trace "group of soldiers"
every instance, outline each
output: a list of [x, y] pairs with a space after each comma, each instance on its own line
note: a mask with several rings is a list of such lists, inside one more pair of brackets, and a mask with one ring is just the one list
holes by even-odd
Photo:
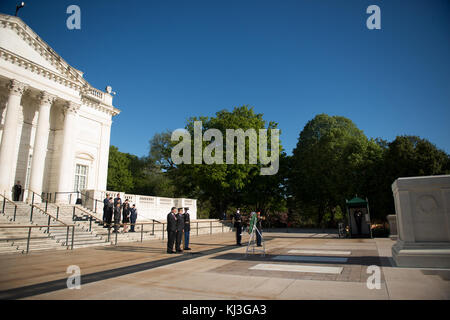
[[137, 209], [134, 203], [131, 208], [127, 198], [122, 204], [122, 199], [120, 198], [120, 194], [117, 194], [116, 198], [113, 199], [109, 194], [106, 194], [106, 197], [103, 201], [104, 205], [103, 210], [103, 220], [104, 228], [110, 228], [112, 224], [112, 219], [114, 219], [114, 229], [113, 233], [119, 233], [120, 222], [122, 216], [123, 230], [124, 233], [128, 232], [127, 229], [127, 224], [131, 223], [129, 232], [135, 232], [135, 225], [137, 217]]
[[[168, 236], [167, 249], [167, 253], [171, 254], [174, 253], [182, 253], [183, 251], [181, 248], [182, 238], [184, 232], [184, 250], [191, 250], [189, 247], [190, 223], [190, 216], [188, 212], [189, 208], [185, 207], [183, 213], [183, 208], [178, 208], [178, 213], [176, 207], [172, 207], [170, 212], [167, 216], [167, 230]], [[173, 249], [175, 243], [175, 252]]]

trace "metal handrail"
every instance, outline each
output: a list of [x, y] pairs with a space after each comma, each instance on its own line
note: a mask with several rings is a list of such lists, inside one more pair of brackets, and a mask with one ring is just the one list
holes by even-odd
[[95, 201], [94, 208], [94, 212], [97, 213], [97, 202], [103, 203], [103, 200], [96, 199], [88, 195], [83, 193], [80, 190], [80, 194], [85, 197], [85, 198], [94, 200]]
[[[47, 210], [48, 212], [49, 197], [48, 195], [50, 194], [50, 199], [51, 197], [51, 193], [47, 193], [46, 192], [45, 203], [45, 210], [42, 210], [42, 208], [36, 207], [45, 213], [46, 214], [48, 214]], [[34, 195], [38, 195], [41, 199], [42, 200], [44, 200], [44, 197], [35, 192], [31, 189], [27, 189], [27, 190], [32, 192], [33, 194], [31, 206], [32, 205], [33, 207], [34, 203]], [[56, 217], [55, 219], [60, 222], [63, 223], [65, 223], [58, 219], [60, 210], [60, 206], [59, 206], [55, 203], [52, 204], [55, 205], [57, 209]], [[31, 214], [30, 221], [32, 221], [32, 211]]]
[[[155, 223], [162, 225], [162, 240], [164, 240], [165, 226], [168, 222], [162, 222], [154, 219], [150, 222], [146, 222], [126, 223], [127, 224], [119, 223], [117, 224], [113, 222], [106, 224], [103, 220], [92, 214], [89, 210], [85, 208], [81, 208], [75, 205], [73, 208], [73, 212], [72, 219], [75, 220], [75, 213], [77, 209], [82, 212], [89, 217], [89, 231], [92, 231], [92, 220], [93, 220], [108, 227], [108, 242], [110, 242], [110, 235], [111, 229], [114, 225], [119, 228], [125, 226], [123, 225], [136, 226], [141, 225], [141, 243], [143, 240], [144, 225], [152, 224], [152, 235], [154, 235], [154, 227]], [[212, 223], [216, 221], [210, 219], [209, 226], [203, 227], [199, 227], [199, 223], [200, 222], [196, 221], [197, 231], [198, 236], [198, 229], [210, 228], [210, 234], [212, 234]], [[117, 245], [117, 237], [118, 233], [116, 233], [115, 238], [115, 245]], [[222, 233], [224, 228], [224, 224], [222, 222]], [[225, 222], [225, 220], [217, 220], [221, 221]]]
[[56, 217], [49, 213], [44, 210], [35, 204], [32, 205], [32, 206], [39, 210], [44, 214], [48, 215], [50, 219], [51, 218], [52, 218], [58, 222], [60, 222], [62, 224], [67, 226], [68, 224], [63, 221], [58, 219], [58, 217]]
[[78, 208], [78, 210], [83, 212], [92, 218], [96, 219], [95, 220], [103, 223], [103, 220], [97, 217], [88, 211], [88, 209], [82, 208], [75, 206], [73, 206], [73, 219], [75, 215], [75, 210], [77, 210]]
[[15, 208], [14, 210], [13, 221], [15, 221], [16, 217], [17, 208], [17, 204], [14, 202], [10, 200], [5, 196], [7, 195], [4, 195], [0, 194], [3, 198], [2, 212], [4, 215], [4, 213], [6, 202], [9, 202], [13, 204]]
[[42, 196], [35, 192], [31, 189], [27, 189], [27, 190], [32, 192], [32, 197], [31, 210], [30, 221], [32, 221], [33, 208], [36, 208], [43, 212], [43, 213], [48, 215], [50, 216], [59, 222], [65, 225], [68, 225], [62, 221], [58, 219], [59, 210], [59, 206], [55, 204], [57, 207], [57, 216], [55, 217], [48, 213], [48, 195], [45, 199], [45, 206], [45, 210], [44, 210], [36, 205], [35, 203], [34, 205], [34, 195], [36, 195], [40, 197], [42, 201], [44, 199]]
[[[49, 227], [49, 225], [1, 225], [0, 223], [0, 228], [45, 228]], [[76, 225], [72, 224], [68, 224], [66, 225], [50, 225], [51, 228], [52, 227], [72, 227]]]
[[13, 228], [27, 228], [29, 229], [27, 239], [27, 244], [26, 253], [30, 252], [29, 251], [29, 247], [31, 235], [31, 232], [32, 228], [39, 228], [48, 227], [46, 228], [55, 227], [63, 227], [67, 228], [66, 243], [67, 249], [69, 246], [68, 238], [69, 236], [69, 230], [71, 226], [72, 228], [72, 233], [71, 250], [73, 250], [74, 240], [75, 229], [75, 225], [51, 225], [53, 226], [47, 225], [20, 225], [22, 226], [14, 225], [0, 225], [0, 228], [12, 229]]
[[[43, 199], [42, 195], [41, 195], [37, 193], [31, 189], [26, 189], [24, 190], [28, 190], [28, 192], [32, 191], [32, 198], [30, 214], [30, 222], [32, 221], [34, 205], [34, 199], [35, 195], [39, 196], [41, 199], [42, 201]], [[46, 199], [45, 204], [46, 202], [46, 207], [45, 212], [46, 214], [48, 203], [48, 199]]]
[[[97, 217], [90, 212], [89, 213], [88, 209], [82, 208], [75, 206], [73, 207], [74, 213], [76, 209], [77, 210], [81, 211], [98, 222], [103, 224], [104, 223], [103, 220]], [[154, 219], [152, 219], [152, 222], [141, 222], [133, 224], [129, 223], [126, 224], [129, 225], [133, 225], [150, 224], [156, 223], [165, 224], [162, 222], [158, 221]]]
[[68, 194], [70, 195], [69, 199], [69, 203], [71, 203], [72, 195], [73, 194], [77, 194], [77, 197], [79, 193], [80, 195], [80, 191], [74, 191], [66, 192], [58, 191], [53, 193], [55, 194], [54, 199], [55, 203], [56, 202], [56, 198], [58, 194]]

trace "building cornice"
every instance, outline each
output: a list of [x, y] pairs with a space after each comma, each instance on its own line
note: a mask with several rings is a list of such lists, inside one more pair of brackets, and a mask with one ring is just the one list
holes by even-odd
[[83, 95], [81, 100], [83, 104], [88, 106], [95, 110], [97, 110], [108, 114], [112, 116], [118, 115], [120, 112], [120, 110], [111, 106], [101, 103], [85, 95]]
[[6, 49], [0, 47], [0, 58], [6, 61], [23, 68], [33, 73], [75, 90], [80, 91], [82, 87], [80, 83], [72, 80], [57, 73], [38, 64], [16, 54]]
[[18, 17], [8, 15], [4, 14], [0, 14], [0, 24], [5, 28], [13, 30], [23, 40], [27, 43], [60, 72], [69, 78], [73, 81], [78, 81], [84, 83], [88, 83], [82, 76], [82, 72], [72, 67], [59, 55], [41, 38], [22, 20]]
[[90, 85], [82, 76], [82, 72], [72, 67], [43, 40], [22, 20], [17, 17], [4, 14], [0, 14], [0, 27], [11, 29], [23, 40], [29, 45], [53, 66], [58, 72], [53, 71], [14, 53], [4, 48], [0, 48], [0, 58], [11, 63], [64, 86], [78, 91], [83, 100], [87, 105], [103, 111], [113, 116], [119, 114], [120, 110], [112, 106], [112, 97]]

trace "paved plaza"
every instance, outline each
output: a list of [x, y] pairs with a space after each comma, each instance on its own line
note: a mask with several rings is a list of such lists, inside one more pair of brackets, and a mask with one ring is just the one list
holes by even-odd
[[[273, 233], [265, 232], [266, 255], [255, 254], [245, 257], [246, 246], [238, 247], [234, 245], [234, 233], [201, 235], [192, 239], [191, 246], [193, 250], [182, 254], [165, 254], [166, 241], [156, 240], [111, 246], [84, 248], [71, 251], [56, 251], [33, 253], [27, 255], [7, 254], [0, 256], [0, 299], [118, 299], [188, 299], [192, 300], [211, 299], [405, 299], [450, 299], [450, 270], [438, 269], [420, 269], [392, 267], [391, 247], [395, 242], [388, 238], [370, 239], [338, 239], [335, 234], [317, 233]], [[81, 288], [68, 290], [66, 286], [68, 276], [66, 272], [69, 265], [77, 265], [81, 271]], [[380, 289], [368, 289], [367, 280], [373, 273], [367, 273], [368, 266], [380, 266]], [[243, 240], [248, 240], [247, 234]]]

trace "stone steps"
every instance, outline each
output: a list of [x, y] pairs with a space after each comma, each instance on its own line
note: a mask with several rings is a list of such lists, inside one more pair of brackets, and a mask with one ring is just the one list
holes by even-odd
[[[35, 246], [30, 244], [29, 251], [30, 252], [46, 251], [59, 250], [67, 250], [67, 247], [63, 246]], [[25, 254], [26, 252], [26, 246], [23, 248], [19, 248], [18, 252], [19, 251], [21, 251], [21, 253]]]
[[[27, 240], [27, 236], [23, 237], [19, 237], [16, 236], [12, 237], [0, 238], [0, 241], [12, 242], [19, 241], [25, 241]], [[43, 237], [30, 237], [30, 241], [48, 240], [49, 239], [54, 240], [50, 237], [45, 236]]]
[[[29, 251], [36, 251], [60, 249], [66, 249], [67, 228], [61, 228], [51, 227], [47, 235], [47, 228], [42, 228], [33, 228], [31, 233]], [[0, 223], [20, 225], [48, 225], [48, 216], [37, 209], [33, 210], [33, 222], [29, 221], [31, 207], [27, 204], [19, 202], [16, 212], [16, 222], [11, 221], [14, 214], [14, 205], [5, 206], [5, 211]], [[69, 224], [75, 224], [74, 248], [103, 245], [108, 244], [105, 239], [92, 232], [88, 232], [84, 225], [72, 220], [72, 206], [67, 206], [65, 211], [62, 209], [58, 217], [61, 220]], [[18, 248], [17, 252], [25, 252], [28, 235], [28, 228], [23, 229], [0, 229], [0, 239], [8, 240], [7, 244], [0, 247], [5, 250], [0, 250], [0, 253], [13, 251], [9, 246]], [[47, 208], [47, 212], [56, 217], [56, 207], [49, 204]], [[70, 247], [72, 240], [72, 227], [70, 227], [68, 241]], [[51, 224], [61, 225], [56, 220], [51, 219]], [[40, 208], [45, 209], [45, 204], [37, 204]]]
[[[44, 239], [30, 239], [30, 244], [42, 244], [57, 245], [61, 245], [61, 244], [56, 242], [52, 239], [51, 238], [48, 238]], [[27, 242], [27, 239], [19, 239], [15, 240], [8, 241], [10, 242], [14, 245], [22, 246], [22, 245], [26, 246]]]
[[[45, 242], [36, 242], [30, 241], [29, 246], [29, 252], [35, 251], [46, 250], [62, 249], [66, 249], [67, 248], [60, 243], [57, 243], [53, 241]], [[14, 245], [17, 245], [19, 250], [17, 250], [23, 252], [21, 253], [26, 253], [27, 243], [26, 241], [21, 241], [19, 242], [14, 242]]]
[[[102, 213], [95, 214], [90, 210], [78, 205], [59, 205], [59, 212], [55, 204], [49, 203], [47, 206], [47, 212], [54, 217], [58, 214], [58, 219], [67, 224], [75, 224], [75, 232], [73, 248], [83, 248], [93, 246], [102, 246], [114, 244], [116, 240], [116, 234], [111, 231], [108, 243], [108, 228], [103, 228], [102, 224], [95, 221], [90, 222], [90, 216], [79, 210], [75, 210], [75, 221], [73, 221], [73, 208], [74, 206], [91, 213], [94, 216], [101, 220]], [[56, 249], [66, 249], [67, 228], [50, 228], [49, 234], [47, 234], [47, 228], [32, 228], [30, 244], [30, 251], [36, 251]], [[5, 211], [3, 215], [0, 215], [0, 223], [23, 225], [48, 225], [48, 216], [37, 209], [33, 209], [33, 221], [29, 222], [31, 205], [21, 202], [17, 202], [16, 221], [12, 221], [14, 210], [14, 206], [8, 202], [5, 206]], [[26, 242], [28, 235], [28, 228], [22, 229], [9, 229], [6, 231], [0, 229], [0, 253], [4, 250], [14, 252], [13, 248], [18, 247], [15, 252], [23, 252], [26, 248]], [[203, 221], [199, 223], [199, 227], [198, 234], [209, 234], [212, 228], [212, 233], [231, 232], [233, 229], [227, 225], [222, 226], [222, 222], [216, 220], [211, 222], [207, 221]], [[164, 236], [163, 233], [163, 225], [158, 223], [144, 225], [143, 240], [166, 239], [166, 225], [164, 225]], [[135, 232], [117, 233], [117, 243], [137, 242], [141, 240], [141, 225], [135, 226]], [[191, 236], [197, 235], [197, 221], [191, 221]], [[71, 246], [72, 238], [72, 227], [70, 227], [68, 241], [69, 247]], [[35, 204], [45, 211], [45, 203]], [[55, 220], [51, 219], [51, 224], [60, 224]], [[3, 244], [1, 240], [10, 240]], [[91, 224], [91, 230], [88, 229]], [[130, 230], [129, 224], [127, 229]]]
[[87, 245], [79, 244], [74, 244], [74, 249], [83, 248], [91, 247], [102, 246], [109, 246], [112, 244], [109, 242], [101, 242], [103, 243], [93, 244], [85, 244]]
[[6, 248], [15, 246], [12, 244], [14, 243], [10, 241], [8, 242], [4, 241], [0, 241], [0, 248]]
[[[76, 230], [75, 232], [75, 236], [73, 236], [77, 239], [93, 239], [92, 234], [87, 234], [84, 232], [79, 232], [78, 235]], [[50, 235], [58, 239], [64, 237], [62, 238], [66, 238], [67, 234], [67, 232], [55, 233], [51, 232]], [[72, 230], [70, 230], [69, 232], [69, 236], [71, 239], [72, 235]]]
[[1, 248], [0, 250], [0, 254], [15, 254], [22, 253], [22, 250], [20, 250], [16, 247], [11, 247], [9, 248]]
[[[83, 214], [80, 210], [76, 210], [76, 217], [79, 219], [75, 221], [77, 225], [85, 231], [98, 236], [102, 238], [104, 242], [107, 241], [108, 235], [108, 230], [94, 220], [90, 223], [90, 218], [87, 214]], [[135, 233], [121, 233], [117, 234], [117, 243], [121, 243], [130, 242], [140, 241], [140, 231]], [[73, 205], [67, 205], [65, 206], [60, 206], [60, 211], [59, 213], [60, 217], [65, 217], [71, 220], [73, 215]], [[147, 229], [149, 230], [144, 230], [143, 240], [151, 240], [157, 238], [151, 234], [150, 235], [151, 229]], [[115, 235], [111, 229], [110, 238], [110, 242], [115, 244]], [[89, 210], [85, 208], [78, 205], [74, 205], [89, 212], [94, 216], [100, 218], [100, 217]], [[91, 223], [91, 231], [89, 231], [89, 226]], [[57, 210], [53, 208], [52, 210]]]

